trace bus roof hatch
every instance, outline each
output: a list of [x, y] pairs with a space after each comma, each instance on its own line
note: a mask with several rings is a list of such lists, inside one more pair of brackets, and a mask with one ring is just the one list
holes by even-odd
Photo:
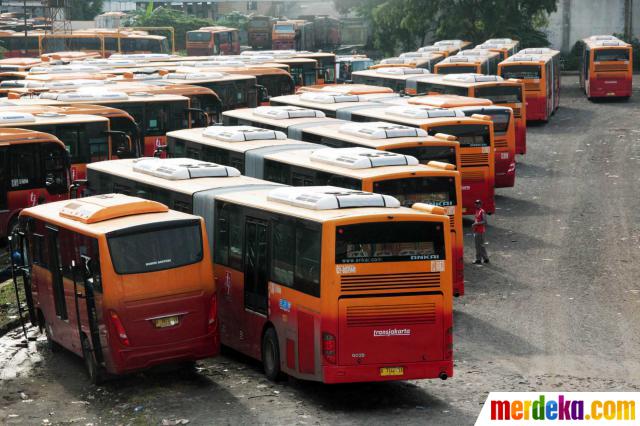
[[169, 180], [184, 180], [197, 178], [224, 177], [233, 177], [240, 176], [240, 172], [235, 168], [197, 160], [185, 158], [171, 158], [167, 159], [153, 158], [142, 158], [134, 162], [133, 171]]
[[375, 122], [354, 122], [345, 124], [340, 127], [340, 132], [351, 135], [369, 139], [386, 139], [404, 137], [423, 137], [428, 136], [428, 133], [422, 129], [408, 126], [380, 121]]
[[126, 216], [138, 214], [167, 212], [168, 208], [166, 205], [153, 201], [146, 200], [121, 194], [107, 194], [103, 195], [97, 195], [74, 200], [68, 203], [60, 210], [59, 215], [66, 218], [89, 224]]
[[455, 109], [443, 108], [426, 108], [415, 106], [394, 106], [386, 109], [386, 114], [414, 119], [418, 119], [454, 117], [464, 117], [465, 115], [463, 112]]
[[310, 157], [311, 161], [343, 167], [350, 169], [366, 169], [378, 167], [393, 166], [416, 165], [420, 163], [415, 157], [363, 147], [353, 147], [351, 148], [327, 148], [319, 149], [313, 152]]
[[203, 135], [208, 137], [227, 142], [243, 142], [255, 140], [283, 140], [287, 138], [284, 132], [266, 129], [250, 126], [210, 126], [203, 131]]
[[267, 118], [280, 120], [284, 119], [305, 118], [324, 118], [325, 114], [319, 110], [290, 106], [262, 106], [256, 108], [253, 112], [255, 115]]

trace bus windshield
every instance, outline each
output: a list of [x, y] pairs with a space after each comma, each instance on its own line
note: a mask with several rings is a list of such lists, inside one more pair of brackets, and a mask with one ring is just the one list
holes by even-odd
[[594, 62], [605, 61], [629, 61], [629, 50], [625, 49], [603, 49], [601, 50], [595, 50], [594, 55]]
[[369, 263], [430, 260], [440, 260], [445, 259], [445, 252], [443, 230], [440, 224], [436, 223], [411, 221], [407, 222], [377, 222], [338, 226], [336, 230], [336, 247], [335, 260], [337, 264], [354, 263]]
[[273, 29], [277, 32], [294, 32], [294, 28], [293, 25], [276, 25]]
[[175, 221], [157, 224], [150, 229], [147, 225], [141, 227], [127, 228], [107, 235], [111, 259], [116, 273], [122, 275], [152, 272], [180, 267], [201, 261], [203, 256], [203, 245], [199, 220], [186, 220], [182, 226], [178, 226]]
[[461, 147], [486, 147], [490, 146], [490, 129], [488, 125], [446, 125], [442, 126], [437, 126], [430, 129], [428, 134], [433, 135], [439, 133], [443, 133], [453, 135], [457, 137]]
[[395, 148], [391, 151], [400, 154], [412, 156], [418, 159], [421, 164], [426, 164], [430, 161], [439, 161], [451, 164], [456, 166], [456, 153], [454, 147], [446, 146], [420, 146], [418, 147]]
[[504, 66], [502, 70], [502, 77], [506, 79], [512, 78], [517, 79], [541, 79], [541, 67], [538, 65], [511, 65], [509, 66]]
[[516, 86], [487, 86], [485, 87], [477, 87], [475, 90], [475, 97], [488, 99], [492, 101], [496, 104], [507, 103], [522, 103], [522, 95], [520, 87]]
[[394, 179], [375, 182], [373, 192], [394, 196], [405, 206], [409, 207], [415, 203], [425, 203], [443, 207], [456, 205], [456, 194], [455, 179], [452, 177], [419, 177], [407, 179]]
[[187, 32], [187, 41], [195, 42], [210, 41], [211, 39], [211, 33], [209, 32]]

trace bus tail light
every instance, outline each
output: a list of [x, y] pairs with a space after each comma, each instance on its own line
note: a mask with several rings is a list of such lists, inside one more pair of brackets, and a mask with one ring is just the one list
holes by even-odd
[[130, 341], [128, 337], [125, 329], [120, 319], [115, 311], [110, 311], [110, 318], [113, 325], [120, 341], [124, 346], [130, 346]]
[[214, 293], [211, 298], [209, 311], [208, 318], [208, 331], [211, 332], [215, 330], [216, 329], [217, 313], [217, 301], [216, 296]]
[[324, 359], [329, 363], [336, 364], [336, 340], [335, 336], [329, 333], [323, 333], [322, 338], [322, 350]]

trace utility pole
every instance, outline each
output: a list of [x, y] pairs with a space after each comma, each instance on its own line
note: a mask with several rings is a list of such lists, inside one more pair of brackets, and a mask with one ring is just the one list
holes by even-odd
[[624, 5], [624, 37], [626, 41], [631, 42], [633, 35], [633, 0], [625, 0]]

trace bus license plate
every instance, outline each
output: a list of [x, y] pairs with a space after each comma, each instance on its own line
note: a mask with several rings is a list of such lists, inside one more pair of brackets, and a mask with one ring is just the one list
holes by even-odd
[[402, 367], [383, 367], [381, 368], [380, 369], [380, 376], [400, 376], [404, 374], [404, 368]]
[[179, 316], [172, 316], [168, 317], [160, 318], [153, 320], [154, 326], [157, 328], [165, 328], [174, 326], [178, 324], [179, 324]]

